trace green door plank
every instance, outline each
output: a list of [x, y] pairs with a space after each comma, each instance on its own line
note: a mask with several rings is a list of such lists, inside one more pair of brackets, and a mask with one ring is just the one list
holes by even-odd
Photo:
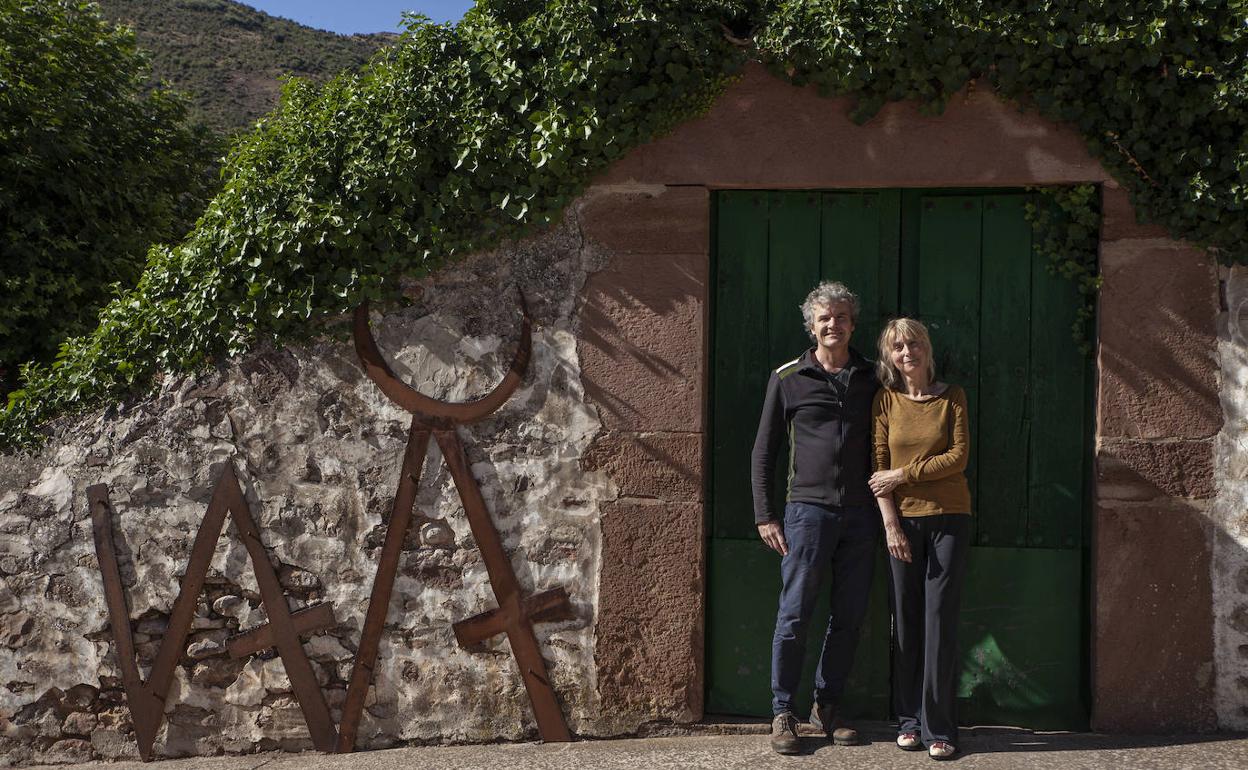
[[1085, 382], [1087, 359], [1076, 347], [1070, 334], [1081, 299], [1071, 281], [1050, 274], [1041, 260], [1032, 259], [1032, 305], [1035, 309], [1031, 326], [1031, 415], [1032, 428], [1029, 447], [1028, 544], [1034, 547], [1051, 548], [1076, 548], [1082, 542], [1083, 474], [1085, 470], [1086, 414]]
[[899, 284], [898, 288], [899, 306], [898, 316], [919, 317], [919, 257], [920, 223], [924, 191], [916, 189], [900, 190], [900, 207]]
[[706, 707], [708, 713], [750, 716], [767, 716], [771, 714], [770, 695], [770, 650], [780, 586], [778, 555], [767, 552], [760, 541], [712, 539], [708, 551], [708, 591], [713, 600], [708, 604], [706, 676], [708, 685]]
[[[934, 352], [938, 379], [961, 386], [966, 392], [972, 437], [979, 423], [978, 406], [980, 304], [980, 269], [982, 198], [976, 195], [924, 195], [921, 200], [918, 266], [918, 307], [921, 320], [928, 326]], [[977, 499], [977, 468], [980, 452], [973, 444], [966, 473], [973, 501]]]
[[883, 190], [878, 192], [880, 200], [878, 270], [878, 292], [874, 298], [877, 317], [877, 324], [870, 336], [859, 340], [859, 349], [871, 359], [878, 358], [878, 336], [885, 322], [900, 315], [900, 296], [902, 241], [903, 236], [901, 219], [902, 205], [902, 193], [897, 190]]
[[980, 545], [1021, 546], [1027, 545], [1028, 454], [1031, 423], [1027, 403], [1029, 389], [1031, 308], [1031, 228], [1024, 217], [1025, 195], [987, 195], [984, 200], [982, 237], [979, 418], [973, 448], [979, 457], [980, 483], [975, 508], [978, 524], [975, 542]]
[[714, 537], [758, 538], [754, 527], [749, 478], [749, 459], [768, 375], [766, 337], [758, 332], [767, 325], [767, 192], [733, 191], [717, 195], [716, 234], [717, 245], [713, 342], [711, 492], [711, 530]]
[[[768, 319], [765, 327], [768, 344], [768, 358], [763, 369], [770, 370], [801, 355], [813, 343], [803, 324], [803, 317], [800, 307], [806, 296], [818, 281], [819, 217], [819, 194], [812, 192], [773, 192], [769, 194], [768, 249]], [[782, 513], [786, 497], [790, 459], [786, 445], [777, 459], [773, 479], [773, 508]]]
[[962, 663], [958, 692], [958, 715], [960, 724], [990, 724], [1023, 726], [1033, 729], [1087, 730], [1087, 708], [1082, 695], [1083, 645], [1078, 631], [1083, 610], [1081, 601], [1081, 556], [1078, 550], [1061, 550], [972, 547], [959, 623], [959, 646]]
[[[780, 557], [757, 542], [713, 539], [708, 554], [708, 589], [712, 597], [726, 597], [710, 604], [707, 621], [708, 649], [706, 664], [708, 713], [765, 717], [771, 716], [770, 659], [780, 584]], [[887, 584], [884, 575], [884, 552], [881, 547], [876, 554], [876, 575], [869, 602], [869, 609], [840, 711], [848, 718], [886, 719], [888, 715], [889, 673], [889, 634]], [[816, 668], [829, 615], [830, 584], [821, 596], [810, 622], [802, 679], [794, 705], [795, 712], [803, 717], [810, 712]]]
[[[822, 235], [820, 249], [820, 277], [824, 280], [836, 280], [845, 284], [859, 296], [862, 307], [852, 339], [853, 346], [869, 358], [874, 358], [875, 342], [884, 319], [895, 312], [897, 275], [895, 261], [896, 237], [891, 245], [892, 259], [881, 259], [885, 250], [881, 238], [888, 237], [890, 227], [883, 220], [896, 217], [895, 204], [886, 213], [882, 194], [874, 192], [861, 193], [824, 193], [822, 197]], [[888, 193], [889, 205], [897, 201], [896, 191]]]
[[820, 199], [816, 192], [774, 192], [769, 194], [768, 285], [768, 319], [766, 327], [770, 368], [775, 367], [798, 356], [813, 344], [803, 325], [800, 307], [806, 296], [819, 280]]

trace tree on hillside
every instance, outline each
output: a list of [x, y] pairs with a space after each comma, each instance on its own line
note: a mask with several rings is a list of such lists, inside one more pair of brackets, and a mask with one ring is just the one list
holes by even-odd
[[307, 27], [290, 20], [275, 17], [233, 0], [97, 0], [105, 17], [133, 28], [139, 45], [150, 53], [153, 75], [189, 95], [191, 113], [224, 135], [248, 130], [259, 119], [278, 105], [282, 78], [287, 75], [322, 82], [347, 69], [358, 69], [380, 48], [397, 40], [396, 34], [344, 35]]
[[192, 225], [214, 184], [207, 171], [219, 147], [208, 130], [187, 125], [185, 100], [165, 90], [146, 90], [147, 64], [130, 31], [104, 22], [94, 4], [72, 0], [0, 0], [0, 395], [15, 387], [18, 365], [31, 360], [49, 361], [64, 338], [94, 328], [97, 311], [113, 296], [112, 284], [131, 287], [141, 272], [151, 243], [178, 238]]

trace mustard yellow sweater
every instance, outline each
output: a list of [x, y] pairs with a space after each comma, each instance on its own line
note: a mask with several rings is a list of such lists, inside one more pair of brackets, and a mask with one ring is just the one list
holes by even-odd
[[950, 385], [943, 393], [924, 401], [915, 401], [898, 392], [883, 388], [876, 395], [873, 404], [875, 470], [904, 469], [904, 481], [893, 493], [902, 516], [925, 516], [946, 513], [971, 513], [971, 498], [965, 474], [970, 448], [966, 396], [961, 387]]

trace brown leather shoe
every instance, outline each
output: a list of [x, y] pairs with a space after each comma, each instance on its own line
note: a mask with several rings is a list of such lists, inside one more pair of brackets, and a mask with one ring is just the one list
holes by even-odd
[[773, 720], [770, 740], [772, 749], [781, 755], [791, 755], [800, 753], [800, 742], [797, 735], [797, 721], [791, 712], [786, 711], [776, 715]]
[[861, 736], [857, 730], [840, 722], [835, 715], [835, 710], [832, 706], [815, 703], [809, 721], [812, 727], [822, 731], [834, 745], [845, 746], [858, 745], [862, 743]]

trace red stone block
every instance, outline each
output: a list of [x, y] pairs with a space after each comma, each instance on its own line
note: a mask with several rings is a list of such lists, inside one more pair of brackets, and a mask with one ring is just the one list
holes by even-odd
[[587, 396], [597, 407], [605, 428], [638, 431], [702, 432], [703, 428], [705, 335], [704, 331], [708, 261], [706, 254], [678, 255], [614, 255], [607, 267], [587, 278], [580, 304], [578, 344], [582, 380]]
[[1097, 453], [1097, 493], [1100, 500], [1147, 500], [1162, 496], [1207, 499], [1215, 496], [1212, 440], [1176, 441], [1159, 442], [1128, 440], [1103, 441]]
[[619, 717], [649, 721], [657, 718], [689, 723], [702, 717], [705, 566], [702, 505], [695, 503], [650, 503], [639, 501], [619, 501], [604, 505], [601, 514], [602, 540], [602, 569], [599, 580], [599, 618], [596, 628], [595, 661], [600, 699]]
[[620, 497], [652, 498], [658, 500], [700, 502], [703, 498], [703, 433], [644, 433], [604, 431], [598, 434], [582, 459], [582, 468], [587, 471], [605, 471], [616, 485]]
[[1123, 240], [1102, 244], [1103, 285], [1100, 298], [1098, 432], [1102, 437], [1207, 439], [1217, 433], [1223, 421], [1217, 387], [1216, 320], [1218, 313], [1218, 278], [1214, 261], [1201, 250], [1165, 240]]
[[648, 191], [622, 191], [599, 187], [592, 188], [578, 206], [582, 231], [588, 240], [616, 254], [650, 253], [667, 254], [687, 254], [708, 253], [710, 240], [710, 209], [709, 194], [705, 187], [666, 187], [658, 186]]
[[1095, 535], [1093, 729], [1109, 732], [1203, 732], [1217, 730], [1213, 681], [1213, 629], [1210, 524], [1201, 512], [1179, 501], [1159, 499], [1151, 502], [1098, 508]]

